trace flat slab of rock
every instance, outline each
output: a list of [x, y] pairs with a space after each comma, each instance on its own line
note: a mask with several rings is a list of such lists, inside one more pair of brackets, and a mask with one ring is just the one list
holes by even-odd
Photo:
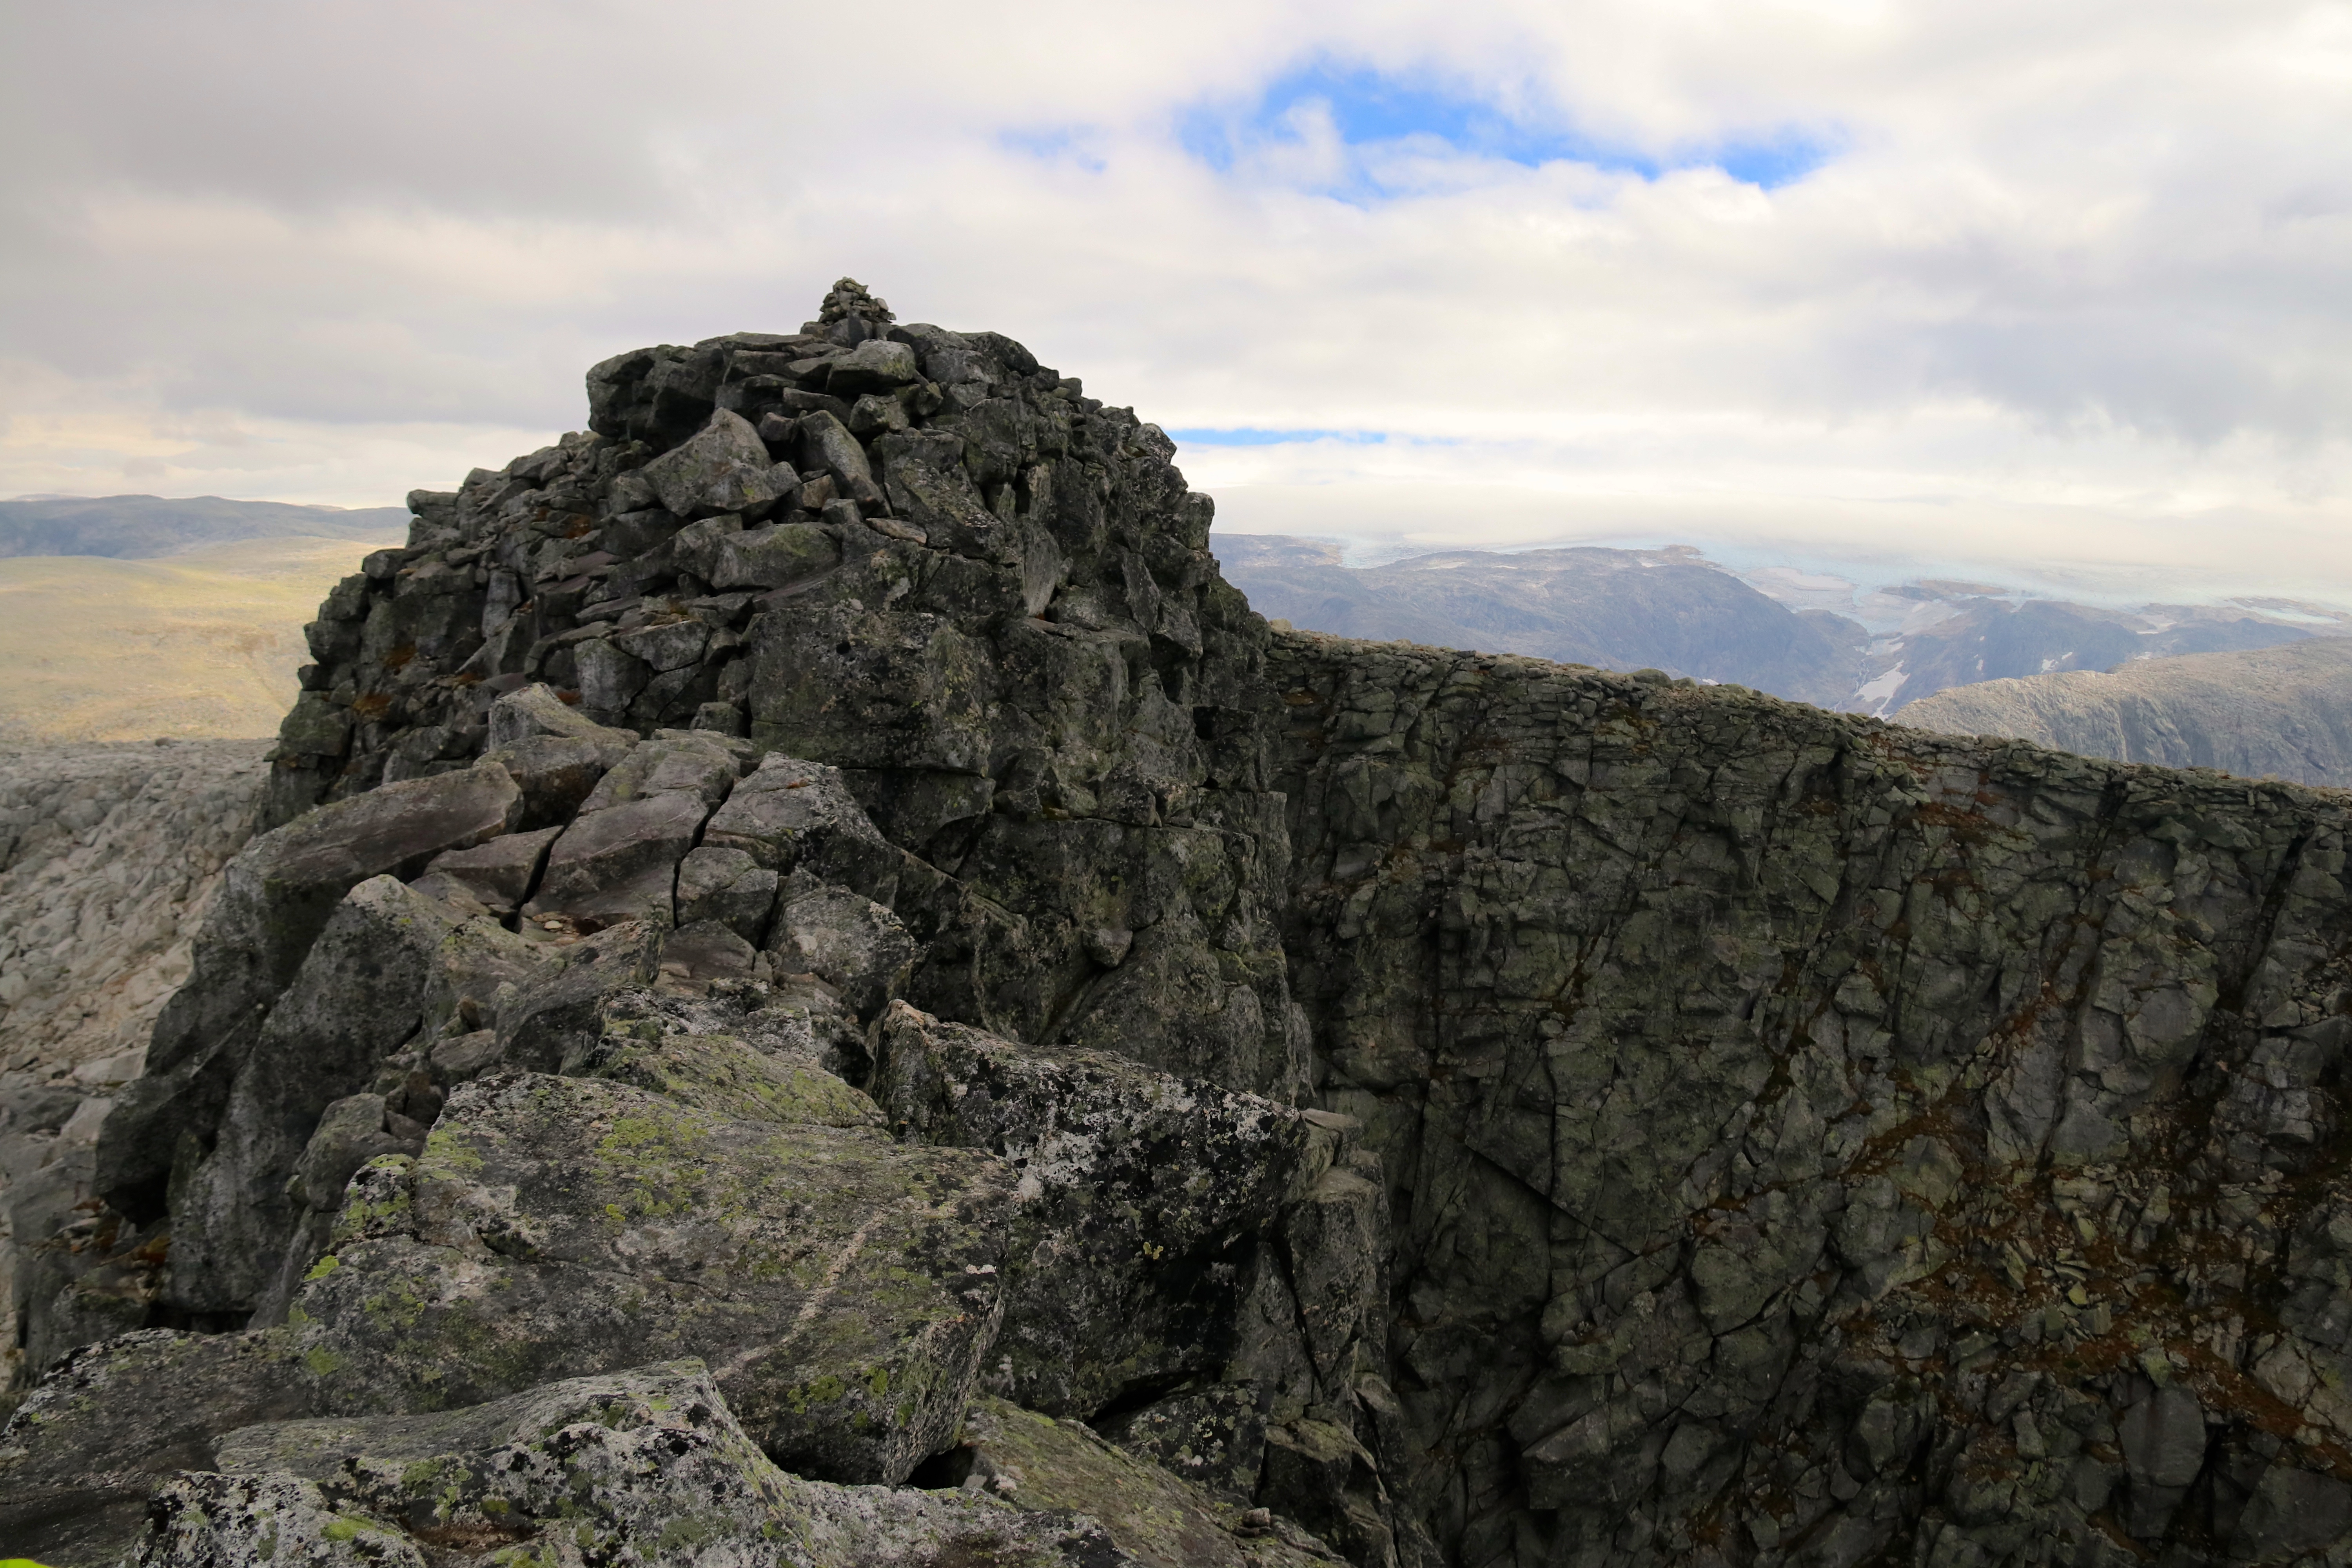
[[777, 1461], [814, 1476], [859, 1482], [895, 1482], [950, 1438], [995, 1328], [1012, 1179], [999, 1161], [976, 1152], [901, 1147], [872, 1131], [729, 1119], [624, 1083], [523, 1074], [459, 1087], [410, 1174], [373, 1167], [356, 1180], [345, 1234], [313, 1272], [292, 1317], [326, 1408], [362, 1413], [446, 1408], [500, 1396], [536, 1383], [686, 1354], [705, 1357], [745, 1426]]
[[178, 1476], [159, 1496], [138, 1560], [148, 1568], [213, 1568], [224, 1563], [435, 1564], [494, 1553], [493, 1561], [665, 1564], [668, 1568], [824, 1568], [982, 1562], [1008, 1568], [1118, 1568], [1129, 1561], [1092, 1521], [1028, 1513], [983, 1496], [842, 1487], [803, 1479], [777, 1469], [750, 1439], [701, 1363], [686, 1361], [557, 1383], [468, 1409], [428, 1415], [292, 1421], [247, 1427], [220, 1439], [216, 1470]]
[[696, 796], [706, 808], [715, 807], [726, 799], [743, 766], [749, 750], [745, 742], [706, 731], [665, 730], [633, 751], [607, 773], [581, 805], [583, 815], [661, 794], [687, 794]]
[[[203, 984], [187, 987], [188, 1002], [167, 1005], [150, 1061], [150, 1072], [163, 1069], [201, 1035], [289, 984], [308, 949], [349, 889], [375, 876], [415, 877], [444, 851], [471, 847], [506, 833], [520, 821], [523, 795], [504, 768], [479, 765], [425, 778], [404, 781], [320, 807], [250, 842], [229, 864], [194, 960]], [[201, 1005], [205, 1018], [190, 1016]]]
[[531, 832], [506, 834], [474, 847], [447, 851], [435, 858], [415, 885], [430, 896], [441, 899], [449, 890], [461, 891], [489, 912], [501, 915], [513, 912], [525, 900], [560, 829], [545, 828]]
[[677, 866], [692, 847], [709, 809], [695, 794], [680, 792], [645, 796], [583, 814], [552, 845], [539, 891], [524, 910], [533, 920], [563, 919], [586, 931], [626, 921], [650, 919], [667, 924], [673, 917]]

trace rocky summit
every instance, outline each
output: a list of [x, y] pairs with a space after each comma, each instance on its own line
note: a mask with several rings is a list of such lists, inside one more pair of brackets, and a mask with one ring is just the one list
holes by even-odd
[[589, 430], [412, 504], [413, 531], [329, 595], [246, 843], [202, 895], [203, 924], [142, 1056], [77, 1099], [70, 1071], [10, 1089], [15, 1320], [31, 1384], [0, 1440], [0, 1549], [57, 1564], [406, 1563], [1653, 1565], [2352, 1563], [2352, 1192], [2342, 1079], [2352, 1012], [2346, 795], [1916, 731], [1669, 678], [1271, 630], [1222, 579], [1167, 437], [1000, 336], [906, 324], [847, 279], [803, 330], [624, 353], [588, 373]]

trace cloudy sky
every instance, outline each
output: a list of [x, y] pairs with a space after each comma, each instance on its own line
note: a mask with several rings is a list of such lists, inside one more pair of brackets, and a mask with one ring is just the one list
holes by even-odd
[[623, 347], [799, 324], [836, 275], [859, 277], [910, 320], [1002, 331], [1179, 436], [1188, 477], [1218, 497], [1223, 528], [1345, 535], [1367, 550], [1600, 539], [1700, 542], [1729, 556], [1878, 570], [1998, 570], [2093, 591], [2352, 593], [2352, 5], [2158, 0], [1674, 0], [1297, 4], [706, 4], [0, 2], [0, 494], [152, 492], [381, 504], [531, 447], [583, 421], [581, 370]]

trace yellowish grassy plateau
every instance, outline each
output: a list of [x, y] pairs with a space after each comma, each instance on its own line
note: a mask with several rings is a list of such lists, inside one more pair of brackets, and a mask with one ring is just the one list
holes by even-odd
[[272, 734], [296, 692], [295, 671], [309, 658], [302, 633], [327, 591], [370, 551], [398, 540], [367, 542], [282, 537], [215, 545], [164, 558], [136, 560], [71, 556], [0, 558], [0, 743], [261, 737]]

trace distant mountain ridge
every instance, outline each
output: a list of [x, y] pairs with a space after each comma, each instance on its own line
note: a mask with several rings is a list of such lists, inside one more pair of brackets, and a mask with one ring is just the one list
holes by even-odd
[[1741, 576], [1685, 545], [1656, 550], [1575, 547], [1509, 552], [1448, 551], [1364, 568], [1348, 567], [1336, 542], [1283, 536], [1217, 535], [1213, 546], [1229, 578], [1261, 613], [1317, 632], [1537, 657], [1625, 671], [1649, 667], [1703, 680], [1744, 685], [1829, 709], [1888, 716], [1939, 690], [1990, 680], [2105, 668], [2128, 661], [2286, 645], [2352, 631], [2352, 616], [2268, 599], [2220, 605], [2146, 605], [2131, 610], [2034, 598], [1985, 584], [1930, 579], [1866, 593], [1778, 568]]
[[1965, 734], [1991, 734], [2023, 739], [2081, 754], [2171, 766], [2204, 766], [2247, 777], [2274, 777], [2305, 784], [2352, 788], [2352, 638], [2321, 637], [2274, 647], [2133, 661], [2108, 672], [2074, 670], [1951, 688], [1905, 707], [1896, 721], [1910, 727]]
[[1872, 637], [1855, 650], [1861, 678], [1848, 699], [1830, 705], [1885, 717], [1940, 691], [1987, 681], [2023, 679], [2060, 672], [2104, 670], [2132, 661], [2273, 647], [2351, 631], [2352, 626], [2291, 610], [2294, 620], [2248, 605], [2144, 605], [2133, 610], [2022, 597], [1976, 584], [1920, 583], [1882, 592], [1874, 598], [1910, 599], [1914, 606], [1898, 625]]
[[1679, 675], [1746, 685], [1830, 707], [1853, 686], [1850, 645], [1866, 636], [1862, 626], [1831, 615], [1793, 612], [1685, 548], [1653, 551], [1580, 547], [1509, 552], [1446, 552], [1367, 568], [1347, 567], [1337, 544], [1280, 536], [1218, 536], [1213, 547], [1226, 573], [1262, 614], [1317, 631], [1365, 638], [1396, 639], [1620, 669], [1656, 668]]
[[0, 557], [85, 555], [125, 559], [154, 559], [207, 546], [265, 538], [373, 541], [405, 534], [409, 515], [404, 506], [350, 509], [207, 497], [168, 499], [142, 494], [96, 498], [45, 497], [0, 500]]

